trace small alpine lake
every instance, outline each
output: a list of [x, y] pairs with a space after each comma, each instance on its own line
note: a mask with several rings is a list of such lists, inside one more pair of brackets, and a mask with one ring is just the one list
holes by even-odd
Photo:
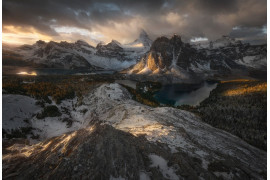
[[204, 81], [203, 83], [199, 84], [175, 84], [163, 85], [161, 89], [154, 93], [154, 98], [161, 104], [171, 105], [175, 106], [186, 105], [196, 106], [197, 105], [204, 100], [209, 97], [211, 91], [216, 88], [217, 84], [216, 82]]

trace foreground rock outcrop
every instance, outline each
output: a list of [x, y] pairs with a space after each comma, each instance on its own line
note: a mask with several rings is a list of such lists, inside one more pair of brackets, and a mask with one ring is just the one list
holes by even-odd
[[15, 144], [4, 149], [3, 158], [3, 179], [10, 179], [79, 179], [111, 179], [115, 178], [130, 179], [214, 179], [222, 178], [227, 179], [266, 179], [266, 153], [248, 144], [235, 136], [204, 123], [195, 115], [189, 112], [173, 108], [162, 107], [158, 108], [152, 108], [133, 101], [127, 90], [118, 84], [103, 84], [85, 97], [82, 102], [82, 106], [87, 107], [88, 111], [81, 121], [83, 125], [75, 131], [45, 140], [37, 144], [29, 145]]

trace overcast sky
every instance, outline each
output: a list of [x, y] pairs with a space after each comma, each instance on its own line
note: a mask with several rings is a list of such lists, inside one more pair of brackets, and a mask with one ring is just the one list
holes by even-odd
[[3, 0], [3, 42], [19, 44], [32, 43], [40, 39], [47, 41], [51, 40], [58, 41], [65, 40], [71, 42], [82, 39], [92, 44], [94, 44], [100, 41], [108, 42], [112, 39], [116, 39], [122, 43], [130, 42], [136, 39], [141, 29], [143, 29], [149, 34], [152, 39], [162, 35], [170, 36], [175, 33], [181, 35], [186, 42], [192, 39], [206, 39], [213, 40], [225, 35], [229, 35], [235, 38], [254, 43], [266, 43], [267, 4], [267, 0], [109, 0], [68, 0]]

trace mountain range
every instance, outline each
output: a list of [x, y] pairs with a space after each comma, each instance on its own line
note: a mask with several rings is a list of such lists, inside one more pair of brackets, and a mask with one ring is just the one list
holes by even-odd
[[125, 71], [130, 74], [145, 74], [149, 75], [162, 74], [171, 74], [179, 76], [182, 78], [189, 78], [193, 75], [208, 76], [212, 76], [218, 74], [229, 74], [235, 71], [262, 70], [266, 71], [266, 45], [256, 45], [244, 44], [229, 37], [225, 36], [215, 41], [201, 44], [194, 44], [184, 43], [179, 35], [175, 35], [170, 38], [164, 37], [160, 37], [155, 40], [152, 45], [149, 52], [145, 54], [137, 64]]
[[126, 44], [122, 44], [114, 39], [109, 44], [98, 43], [96, 47], [90, 45], [84, 41], [80, 40], [74, 43], [64, 42], [57, 42], [51, 41], [47, 43], [41, 40], [32, 45], [25, 45], [15, 48], [8, 47], [3, 49], [3, 65], [22, 65], [55, 68], [73, 69], [82, 68], [93, 70], [114, 70], [133, 75], [172, 75], [184, 79], [188, 79], [195, 76], [206, 77], [212, 77], [218, 75], [227, 75], [236, 72], [246, 72], [254, 70], [261, 70], [266, 71], [266, 59], [267, 45], [252, 45], [238, 41], [227, 36], [224, 36], [214, 41], [192, 44], [183, 42], [180, 36], [174, 35], [170, 38], [163, 36], [159, 37], [153, 42], [143, 29], [138, 38], [133, 42]]
[[85, 68], [94, 70], [96, 69], [117, 70], [127, 68], [131, 65], [135, 64], [141, 57], [144, 54], [148, 51], [150, 47], [151, 41], [145, 31], [142, 31], [138, 39], [131, 43], [122, 45], [122, 44], [115, 40], [113, 40], [107, 44], [100, 43], [95, 47], [91, 46], [86, 42], [82, 40], [79, 40], [74, 43], [71, 43], [63, 41], [58, 43], [58, 42], [51, 41], [47, 43], [43, 41], [39, 40], [35, 44], [31, 45], [23, 45], [15, 48], [5, 47], [3, 49], [3, 65], [25, 65], [46, 67], [53, 68], [61, 68], [68, 69]]

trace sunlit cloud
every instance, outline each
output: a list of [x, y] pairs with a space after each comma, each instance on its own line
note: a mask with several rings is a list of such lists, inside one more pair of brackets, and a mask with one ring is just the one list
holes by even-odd
[[183, 19], [179, 14], [174, 12], [172, 12], [168, 13], [165, 17], [165, 18], [167, 22], [176, 26], [177, 26], [183, 23], [184, 20]]
[[20, 72], [16, 74], [20, 75], [24, 75], [33, 76], [37, 76], [37, 73], [35, 72], [30, 72], [32, 73], [26, 72]]
[[[20, 45], [25, 44], [31, 44], [35, 42], [40, 39], [44, 40], [45, 41], [49, 41], [53, 38], [52, 37], [38, 33], [34, 28], [22, 29], [19, 26], [18, 28], [13, 26], [5, 26], [2, 34], [2, 42], [4, 43]], [[27, 31], [28, 29], [28, 33]]]
[[123, 44], [132, 42], [133, 41], [138, 37], [139, 33], [142, 28], [144, 23], [145, 23], [144, 19], [142, 17], [136, 16], [138, 17], [135, 17], [128, 22], [116, 22], [110, 21], [107, 26], [101, 25], [96, 25], [93, 29], [104, 34], [104, 38], [103, 41], [107, 43], [108, 42], [112, 40], [112, 39], [117, 40]]
[[[250, 37], [242, 37], [238, 36], [237, 38], [245, 38], [247, 41], [262, 40], [266, 41], [267, 7], [266, 9], [267, 0], [250, 0], [206, 1], [198, 1], [172, 0], [168, 1], [162, 0], [134, 1], [114, 0], [101, 2], [96, 0], [90, 1], [85, 0], [79, 1], [63, 1], [59, 0], [49, 1], [41, 1], [35, 2], [26, 0], [24, 3], [14, 0], [3, 1], [3, 29], [4, 37], [3, 42], [21, 44], [28, 43], [32, 43], [40, 39], [47, 41], [48, 40], [73, 42], [79, 39], [83, 39], [89, 43], [96, 43], [100, 41], [108, 42], [114, 39], [122, 43], [127, 43], [132, 41], [137, 38], [141, 29], [145, 30], [153, 40], [161, 35], [169, 36], [176, 33], [182, 36], [187, 42], [194, 37], [204, 37], [210, 40], [214, 40], [224, 35], [229, 35], [233, 31], [237, 31], [240, 26], [243, 30], [252, 32], [257, 28], [262, 28], [261, 35], [249, 33]], [[14, 32], [7, 31], [4, 27], [11, 26], [16, 27]], [[28, 38], [25, 36], [28, 32]]]
[[97, 40], [104, 38], [104, 35], [100, 33], [96, 32], [90, 32], [89, 30], [75, 27], [59, 26], [61, 27], [57, 26], [55, 27], [51, 27], [55, 29], [54, 30], [60, 34], [62, 33], [67, 34], [77, 33], [83, 36], [88, 36], [90, 38]]

